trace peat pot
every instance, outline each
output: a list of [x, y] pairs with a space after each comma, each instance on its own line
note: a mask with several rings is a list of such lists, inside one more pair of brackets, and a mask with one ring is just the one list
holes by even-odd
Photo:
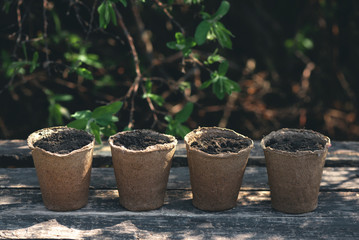
[[190, 178], [193, 195], [192, 204], [199, 209], [207, 211], [220, 211], [230, 209], [236, 206], [238, 196], [247, 162], [250, 152], [254, 145], [251, 139], [228, 129], [216, 127], [203, 127], [192, 131], [186, 135], [184, 139], [186, 144], [187, 156], [190, 174]]
[[94, 137], [88, 133], [84, 131], [66, 127], [53, 127], [39, 130], [33, 133], [28, 137], [27, 142], [29, 147], [32, 151], [32, 155], [41, 191], [44, 204], [47, 209], [55, 211], [69, 211], [79, 209], [85, 206], [88, 201], [88, 197], [91, 171], [94, 142]]
[[298, 214], [312, 211], [316, 209], [318, 202], [319, 189], [326, 157], [330, 143], [330, 139], [322, 134], [310, 130], [298, 129], [283, 129], [272, 132], [261, 140], [261, 146], [264, 151], [265, 158], [271, 195], [271, 203], [273, 208], [282, 212]]
[[175, 137], [168, 135], [162, 134], [149, 130], [134, 130], [121, 132], [114, 135], [109, 138], [109, 143], [111, 147], [112, 159], [119, 195], [120, 204], [125, 208], [132, 211], [140, 211], [151, 210], [159, 208], [163, 205], [166, 191], [167, 184], [173, 156], [175, 152], [177, 141]]

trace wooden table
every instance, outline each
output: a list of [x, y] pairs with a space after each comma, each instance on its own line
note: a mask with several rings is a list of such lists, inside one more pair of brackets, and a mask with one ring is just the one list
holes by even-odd
[[[262, 151], [256, 142], [247, 166], [236, 208], [221, 212], [206, 212], [196, 209], [191, 203], [191, 190], [183, 143], [179, 144], [175, 157], [168, 184], [168, 188], [164, 206], [157, 210], [142, 212], [129, 212], [119, 205], [113, 169], [101, 167], [112, 164], [108, 146], [97, 147], [94, 156], [94, 167], [92, 172], [89, 202], [87, 206], [79, 210], [71, 212], [49, 212], [43, 205], [35, 170], [33, 167], [31, 157], [24, 141], [2, 141], [0, 143], [0, 213], [0, 238], [18, 239], [22, 238], [99, 239], [221, 239], [359, 239], [359, 142], [334, 142], [327, 159], [320, 191], [318, 208], [313, 212], [296, 215], [277, 212], [271, 208], [269, 191], [265, 166]], [[17, 168], [3, 168], [12, 166]]]

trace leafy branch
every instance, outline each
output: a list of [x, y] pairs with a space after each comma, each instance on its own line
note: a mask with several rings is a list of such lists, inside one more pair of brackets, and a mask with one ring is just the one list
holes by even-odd
[[179, 112], [173, 117], [169, 115], [166, 116], [165, 119], [168, 123], [166, 133], [171, 135], [178, 136], [183, 138], [189, 131], [191, 130], [182, 123], [186, 122], [192, 113], [193, 109], [193, 103], [189, 102], [183, 107], [183, 109]]
[[201, 14], [203, 19], [197, 27], [195, 33], [195, 39], [198, 45], [202, 45], [208, 40], [213, 40], [217, 39], [219, 43], [222, 47], [232, 49], [232, 44], [231, 37], [235, 37], [233, 35], [219, 20], [225, 16], [228, 12], [230, 8], [230, 4], [226, 1], [222, 1], [222, 2], [215, 14], [211, 15], [209, 13], [202, 11]]
[[[212, 15], [203, 11], [201, 13], [203, 19], [196, 28], [194, 38], [189, 37], [185, 38], [184, 34], [178, 31], [175, 35], [176, 41], [168, 42], [167, 47], [174, 50], [182, 51], [183, 57], [190, 57], [195, 62], [210, 72], [210, 79], [201, 85], [201, 89], [207, 88], [212, 84], [212, 91], [219, 99], [223, 99], [227, 93], [229, 95], [235, 91], [240, 91], [240, 88], [238, 84], [226, 76], [229, 65], [225, 58], [219, 55], [217, 49], [208, 57], [206, 61], [202, 62], [196, 57], [192, 55], [192, 48], [196, 46], [196, 45], [201, 46], [208, 40], [217, 40], [221, 47], [231, 49], [232, 45], [231, 37], [234, 35], [219, 21], [228, 13], [230, 6], [229, 1], [222, 1], [216, 12]], [[219, 62], [220, 64], [217, 70], [213, 71], [206, 66]]]
[[93, 111], [87, 110], [78, 111], [70, 116], [77, 119], [71, 122], [66, 126], [88, 131], [94, 135], [97, 143], [102, 144], [101, 137], [102, 135], [107, 137], [112, 135], [117, 132], [117, 128], [114, 122], [118, 122], [119, 120], [117, 116], [114, 116], [121, 108], [123, 104], [121, 101], [117, 101], [105, 106], [101, 106], [94, 109]]

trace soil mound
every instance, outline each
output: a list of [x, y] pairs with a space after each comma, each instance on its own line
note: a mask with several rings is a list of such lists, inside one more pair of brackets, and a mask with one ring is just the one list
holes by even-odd
[[[251, 142], [248, 138], [241, 137], [234, 133], [230, 132], [223, 131], [217, 132], [212, 132], [208, 131], [203, 133], [199, 138], [191, 143], [191, 147], [193, 147], [210, 154], [215, 154], [224, 153], [228, 152], [235, 153], [250, 146]], [[222, 135], [223, 136], [219, 136], [219, 134]]]
[[313, 134], [292, 133], [290, 134], [286, 134], [279, 136], [277, 134], [276, 138], [272, 138], [267, 141], [265, 145], [266, 147], [270, 147], [274, 149], [291, 152], [304, 151], [310, 151], [321, 150], [325, 148], [325, 146], [326, 142], [321, 139], [317, 136]]
[[50, 135], [43, 138], [35, 142], [33, 145], [40, 148], [53, 153], [66, 154], [71, 152], [77, 149], [79, 149], [89, 144], [93, 141], [93, 137], [86, 132], [78, 130], [68, 130], [55, 132]]
[[119, 146], [123, 146], [127, 148], [127, 149], [136, 150], [143, 150], [150, 146], [152, 146], [158, 144], [162, 144], [171, 143], [171, 139], [168, 137], [154, 131], [150, 130], [133, 130], [135, 131], [131, 131], [124, 133], [126, 134], [117, 135], [114, 139], [113, 144]]

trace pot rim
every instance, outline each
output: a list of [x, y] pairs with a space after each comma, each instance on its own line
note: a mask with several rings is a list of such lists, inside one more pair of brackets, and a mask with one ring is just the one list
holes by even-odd
[[[36, 131], [30, 134], [27, 139], [27, 144], [31, 151], [38, 150], [47, 153], [47, 154], [56, 156], [60, 157], [64, 157], [88, 150], [94, 147], [95, 143], [95, 137], [86, 131], [68, 127], [66, 126], [56, 126], [54, 127], [44, 128]], [[78, 149], [76, 149], [68, 153], [60, 154], [62, 153], [55, 153], [51, 152], [39, 147], [34, 147], [33, 144], [40, 139], [42, 138], [40, 137], [35, 140], [35, 136], [46, 131], [50, 132], [57, 129], [60, 130], [73, 130], [86, 132], [92, 138], [92, 142]]]
[[138, 150], [129, 149], [124, 146], [120, 145], [115, 145], [114, 142], [114, 138], [115, 138], [120, 135], [123, 135], [130, 132], [148, 130], [146, 129], [138, 129], [136, 130], [132, 130], [119, 132], [109, 137], [108, 142], [112, 148], [128, 152], [135, 153], [146, 153], [153, 152], [157, 151], [170, 150], [176, 147], [177, 143], [177, 139], [174, 136], [166, 134], [161, 133], [154, 131], [155, 132], [163, 136], [165, 136], [169, 138], [171, 142], [167, 143], [157, 144], [149, 146], [144, 149]]
[[[321, 154], [324, 152], [328, 151], [328, 149], [331, 145], [331, 141], [330, 138], [318, 132], [308, 129], [285, 128], [284, 128], [278, 130], [270, 132], [269, 134], [263, 137], [260, 143], [261, 148], [265, 151], [269, 151], [274, 152], [285, 155], [297, 155], [316, 154]], [[293, 152], [282, 150], [277, 149], [270, 147], [265, 146], [265, 143], [270, 139], [276, 134], [281, 133], [289, 133], [291, 132], [302, 133], [304, 132], [313, 134], [317, 136], [321, 139], [325, 141], [325, 145], [323, 149], [314, 150], [305, 150]]]
[[[222, 158], [236, 156], [243, 153], [244, 152], [250, 150], [254, 147], [254, 143], [252, 139], [248, 137], [236, 132], [233, 130], [225, 128], [219, 127], [213, 126], [215, 127], [199, 127], [195, 129], [190, 132], [184, 137], [184, 141], [189, 150], [203, 154], [209, 158]], [[188, 138], [192, 135], [197, 134], [195, 133], [204, 130], [212, 130], [210, 129], [215, 129], [223, 131], [232, 132], [241, 137], [250, 140], [250, 145], [247, 147], [242, 149], [238, 152], [228, 152], [216, 154], [213, 154], [207, 153], [191, 146], [190, 145]]]

